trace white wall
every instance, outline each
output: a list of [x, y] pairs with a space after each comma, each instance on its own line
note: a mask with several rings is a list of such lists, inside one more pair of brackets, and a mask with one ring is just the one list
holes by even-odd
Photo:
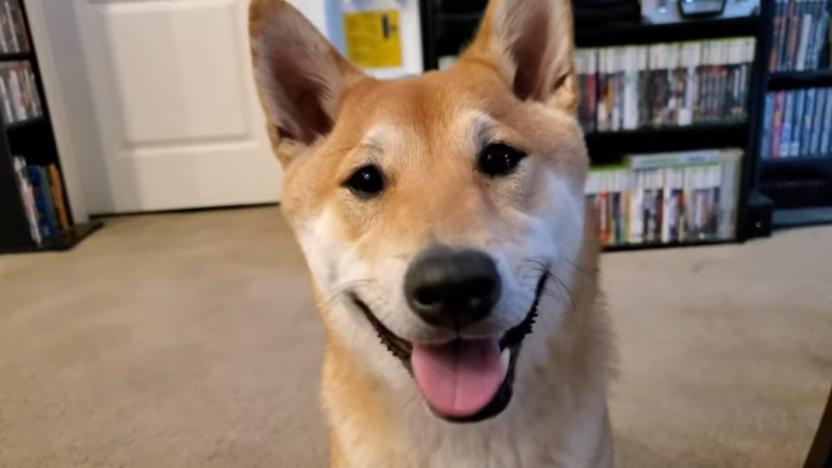
[[[403, 66], [399, 68], [375, 70], [368, 70], [369, 73], [379, 78], [396, 78], [408, 75], [419, 74], [423, 72], [423, 57], [421, 37], [421, 26], [419, 6], [419, 0], [348, 0], [352, 6], [362, 8], [377, 8], [396, 7], [400, 9], [400, 29], [403, 51], [402, 49]], [[345, 55], [345, 47], [343, 34], [341, 0], [288, 0], [295, 6]]]

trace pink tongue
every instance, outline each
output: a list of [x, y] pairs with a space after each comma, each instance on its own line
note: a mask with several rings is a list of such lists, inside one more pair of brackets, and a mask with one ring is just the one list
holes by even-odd
[[411, 365], [418, 388], [434, 410], [451, 417], [464, 417], [473, 415], [485, 407], [493, 398], [501, 385], [504, 375], [504, 370], [501, 361], [498, 340], [483, 340], [461, 340], [441, 345], [414, 345], [411, 358]]

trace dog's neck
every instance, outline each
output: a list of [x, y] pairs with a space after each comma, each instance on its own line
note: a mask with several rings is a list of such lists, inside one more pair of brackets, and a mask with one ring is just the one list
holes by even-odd
[[[447, 423], [430, 414], [412, 383], [396, 388], [368, 367], [363, 360], [331, 334], [328, 338], [324, 369], [325, 404], [332, 430], [333, 468], [456, 468], [463, 467], [528, 468], [601, 466], [598, 447], [609, 434], [605, 416], [607, 387], [614, 361], [609, 327], [597, 283], [598, 246], [594, 235], [586, 235], [580, 254], [576, 259], [565, 262], [554, 271], [562, 283], [553, 286], [543, 302], [536, 332], [528, 337], [519, 360], [513, 400], [504, 412], [493, 419], [472, 425]], [[401, 382], [409, 382], [406, 370], [397, 362], [402, 371]], [[386, 351], [380, 346], [379, 353], [387, 359]]]

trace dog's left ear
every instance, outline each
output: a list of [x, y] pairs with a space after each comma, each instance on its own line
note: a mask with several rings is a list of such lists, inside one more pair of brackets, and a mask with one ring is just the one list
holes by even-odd
[[519, 99], [538, 101], [574, 113], [577, 106], [578, 96], [573, 61], [574, 50], [573, 21], [570, 0], [491, 0], [476, 38], [464, 54], [462, 60], [475, 61], [493, 66], [498, 73]]

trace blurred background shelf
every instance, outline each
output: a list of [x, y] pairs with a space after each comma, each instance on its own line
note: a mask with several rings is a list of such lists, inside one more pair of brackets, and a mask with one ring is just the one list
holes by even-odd
[[87, 223], [77, 224], [67, 231], [53, 239], [47, 240], [40, 245], [16, 245], [0, 246], [0, 254], [9, 253], [29, 253], [65, 251], [70, 250], [90, 235], [103, 226], [103, 223], [96, 221], [92, 221]]
[[832, 206], [824, 206], [820, 207], [813, 207], [790, 209], [780, 209], [774, 212], [773, 219], [773, 224], [775, 228], [785, 228], [802, 227], [832, 223]]
[[630, 23], [606, 25], [596, 28], [577, 28], [576, 33], [576, 46], [581, 47], [602, 47], [620, 45], [630, 45], [700, 40], [748, 36], [756, 36], [760, 25], [760, 16], [755, 16], [738, 18], [694, 20], [681, 23], [664, 24]]
[[735, 123], [693, 125], [689, 126], [666, 127], [609, 132], [592, 132], [585, 135], [586, 142], [591, 156], [592, 164], [614, 164], [620, 162], [623, 156], [630, 153], [642, 153], [680, 151], [720, 147], [743, 147], [748, 137], [748, 124], [741, 122]]
[[778, 72], [771, 73], [768, 78], [768, 90], [773, 91], [799, 89], [813, 87], [825, 87], [832, 86], [832, 69], [826, 69], [822, 70], [804, 71]]

